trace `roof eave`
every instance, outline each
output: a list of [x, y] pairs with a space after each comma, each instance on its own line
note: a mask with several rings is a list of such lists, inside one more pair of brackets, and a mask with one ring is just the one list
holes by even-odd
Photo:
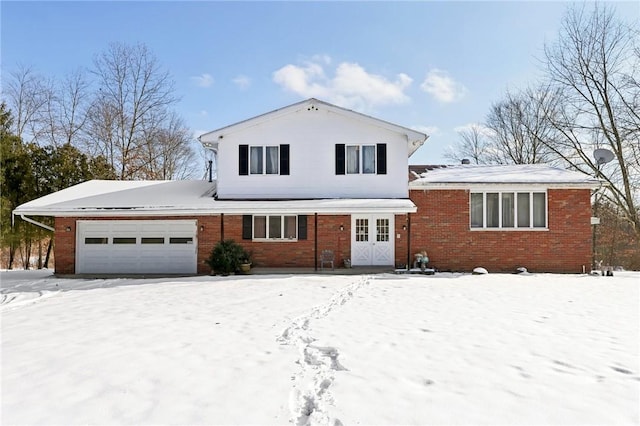
[[418, 209], [409, 199], [405, 206], [380, 206], [382, 205], [366, 206], [294, 206], [288, 207], [281, 203], [274, 203], [266, 206], [262, 203], [252, 205], [242, 201], [216, 202], [211, 206], [207, 206], [188, 208], [181, 207], [175, 208], [116, 208], [48, 209], [44, 208], [36, 209], [18, 209], [13, 211], [14, 215], [42, 216], [53, 217], [110, 217], [163, 216], [195, 216], [228, 214], [232, 215], [253, 214], [266, 214], [273, 213], [284, 214], [288, 213], [303, 214], [366, 214], [383, 213], [394, 214], [415, 213]]
[[393, 132], [404, 134], [407, 139], [408, 149], [408, 156], [411, 156], [417, 149], [421, 147], [429, 136], [421, 132], [380, 119], [352, 110], [335, 105], [314, 98], [310, 98], [305, 100], [223, 127], [203, 134], [198, 137], [198, 141], [204, 146], [215, 150], [226, 134], [242, 130], [246, 128], [255, 126], [283, 115], [297, 111], [306, 105], [315, 104], [319, 104], [325, 107], [330, 111], [335, 113], [348, 114], [358, 119], [368, 121], [380, 127]]
[[411, 181], [409, 184], [409, 190], [440, 189], [438, 190], [449, 189], [475, 189], [491, 187], [496, 188], [519, 188], [532, 187], [554, 189], [599, 189], [603, 184], [599, 182], [427, 182]]

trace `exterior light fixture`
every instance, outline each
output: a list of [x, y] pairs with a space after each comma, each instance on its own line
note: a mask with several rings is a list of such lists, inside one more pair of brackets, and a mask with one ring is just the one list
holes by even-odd
[[342, 223], [339, 227], [340, 232], [341, 231], [344, 231], [344, 226]]

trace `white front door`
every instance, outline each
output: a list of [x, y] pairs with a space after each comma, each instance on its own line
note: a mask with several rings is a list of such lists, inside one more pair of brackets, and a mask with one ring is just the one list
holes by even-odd
[[394, 215], [352, 215], [351, 258], [352, 265], [357, 266], [367, 266], [376, 265], [393, 266], [395, 262], [394, 259], [394, 241], [393, 237], [394, 227]]

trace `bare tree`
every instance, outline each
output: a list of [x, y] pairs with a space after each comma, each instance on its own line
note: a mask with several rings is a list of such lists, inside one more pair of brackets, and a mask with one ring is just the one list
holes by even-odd
[[137, 159], [139, 173], [146, 179], [158, 179], [162, 180], [173, 179], [184, 179], [193, 177], [193, 162], [195, 158], [195, 153], [191, 143], [194, 139], [191, 133], [182, 119], [177, 114], [171, 113], [165, 122], [155, 126], [151, 126], [146, 132], [145, 143], [141, 146], [140, 155]]
[[47, 97], [41, 113], [42, 130], [38, 136], [38, 142], [42, 145], [50, 145], [58, 147], [68, 144], [78, 147], [85, 145], [82, 141], [88, 116], [87, 112], [91, 102], [90, 98], [89, 83], [84, 72], [80, 70], [76, 70], [62, 79], [54, 88]]
[[548, 163], [551, 159], [551, 151], [545, 143], [553, 132], [552, 126], [548, 123], [543, 106], [549, 103], [554, 97], [554, 93], [544, 86], [539, 89], [529, 89], [516, 93], [507, 92], [504, 100], [493, 104], [486, 120], [487, 127], [493, 131], [491, 147], [486, 153], [488, 162], [496, 164], [525, 164]]
[[169, 107], [177, 101], [173, 93], [173, 83], [167, 71], [162, 69], [154, 55], [143, 45], [111, 44], [107, 50], [95, 58], [93, 73], [97, 78], [98, 92], [90, 115], [91, 131], [94, 136], [92, 151], [101, 153], [106, 156], [115, 169], [120, 179], [138, 178], [144, 175], [139, 163], [151, 129], [166, 120], [169, 115]]
[[[638, 193], [640, 182], [640, 166], [638, 162], [638, 146], [640, 139], [640, 99], [638, 47], [633, 44], [637, 39], [637, 30], [632, 29], [616, 18], [613, 10], [606, 6], [597, 6], [589, 13], [584, 6], [570, 9], [565, 17], [558, 42], [545, 47], [546, 67], [553, 88], [558, 95], [554, 104], [544, 104], [545, 114], [555, 131], [553, 137], [546, 140], [547, 146], [571, 167], [592, 176], [596, 175], [607, 181], [608, 185], [604, 195], [607, 201], [618, 207], [632, 226], [636, 235], [640, 235], [640, 223]], [[606, 148], [614, 152], [615, 162], [602, 167], [591, 154], [595, 148]]]
[[464, 159], [468, 159], [474, 164], [487, 164], [489, 160], [489, 152], [491, 149], [491, 130], [480, 124], [472, 124], [457, 130], [459, 138], [455, 146], [449, 149], [444, 156], [449, 160], [459, 163]]
[[16, 70], [10, 73], [6, 82], [3, 96], [6, 100], [8, 107], [13, 112], [14, 116], [12, 132], [19, 137], [26, 143], [31, 142], [36, 140], [43, 130], [42, 116], [45, 105], [52, 96], [52, 90], [51, 82], [47, 80], [36, 72], [32, 67], [28, 66], [20, 65]]

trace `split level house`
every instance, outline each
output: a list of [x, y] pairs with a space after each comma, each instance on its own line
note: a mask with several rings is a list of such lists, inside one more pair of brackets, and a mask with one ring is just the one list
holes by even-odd
[[89, 181], [20, 205], [13, 214], [40, 226], [37, 216], [55, 216], [55, 273], [60, 274], [207, 274], [211, 271], [205, 262], [217, 242], [232, 238], [252, 254], [253, 265], [268, 267], [296, 267], [317, 268], [321, 251], [332, 250], [338, 267], [346, 261], [354, 267], [376, 265], [399, 268], [412, 267], [415, 253], [427, 251], [431, 266], [439, 270], [468, 271], [481, 265], [491, 271], [512, 271], [525, 266], [529, 271], [579, 273], [591, 263], [591, 192], [600, 182], [582, 174], [541, 165], [409, 167], [409, 159], [428, 137], [423, 133], [317, 100], [309, 99], [199, 136], [200, 143], [215, 153], [217, 173], [214, 181]]

